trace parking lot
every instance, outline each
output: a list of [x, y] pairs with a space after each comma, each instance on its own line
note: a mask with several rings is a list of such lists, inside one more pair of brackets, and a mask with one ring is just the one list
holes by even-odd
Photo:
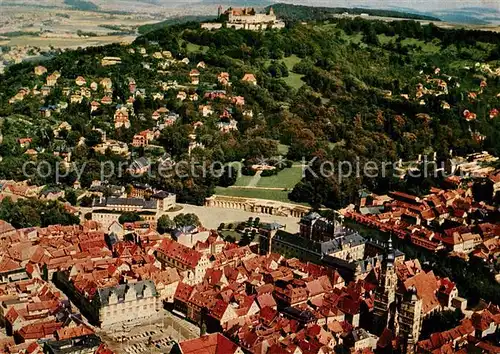
[[113, 351], [117, 353], [135, 354], [146, 353], [169, 353], [175, 343], [188, 339], [199, 337], [199, 328], [193, 324], [166, 311], [162, 315], [149, 323], [129, 328], [120, 328], [113, 330], [107, 330], [100, 334]]
[[[167, 330], [161, 329], [158, 331], [146, 331], [140, 334], [141, 335], [132, 336], [125, 346], [122, 346], [123, 352], [130, 354], [135, 354], [147, 352], [156, 352], [169, 353], [173, 346], [176, 342], [170, 335], [166, 334]], [[135, 340], [139, 339], [140, 341], [134, 344], [130, 344]]]

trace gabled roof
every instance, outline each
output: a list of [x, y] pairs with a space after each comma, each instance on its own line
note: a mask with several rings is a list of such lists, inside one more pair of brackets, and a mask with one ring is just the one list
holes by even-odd
[[232, 354], [236, 352], [239, 347], [223, 335], [219, 333], [216, 333], [204, 336], [195, 339], [189, 340], [179, 343], [179, 346], [182, 354]]
[[143, 281], [139, 281], [135, 283], [129, 284], [121, 284], [111, 287], [101, 288], [97, 290], [98, 295], [100, 299], [101, 304], [105, 306], [109, 304], [109, 299], [112, 294], [115, 294], [118, 298], [118, 302], [123, 302], [126, 292], [131, 288], [136, 291], [137, 297], [142, 297], [145, 290], [148, 287], [151, 291], [153, 296], [156, 296], [156, 288], [154, 283], [150, 280]]
[[277, 304], [274, 298], [271, 294], [272, 293], [264, 293], [264, 294], [257, 296], [257, 302], [259, 306], [261, 309], [267, 307], [275, 307], [278, 305]]
[[203, 255], [199, 252], [195, 250], [189, 248], [175, 241], [168, 239], [164, 239], [158, 250], [158, 251], [175, 260], [191, 268], [195, 268]]
[[254, 74], [248, 73], [247, 73], [243, 76], [242, 81], [255, 82], [257, 81]]

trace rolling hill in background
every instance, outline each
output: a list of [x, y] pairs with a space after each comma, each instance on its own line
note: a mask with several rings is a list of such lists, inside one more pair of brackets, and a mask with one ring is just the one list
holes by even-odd
[[438, 17], [443, 21], [453, 23], [477, 25], [500, 24], [500, 10], [498, 9], [483, 7], [471, 7], [452, 9], [445, 9], [429, 12], [423, 12], [404, 7], [393, 7], [392, 9], [398, 11], [411, 12], [419, 14]]
[[500, 2], [497, 0], [285, 0], [281, 1], [273, 0], [276, 2], [281, 2], [299, 5], [312, 6], [335, 7], [344, 7], [351, 8], [356, 7], [375, 8], [380, 9], [403, 8], [409, 9], [412, 12], [420, 12], [433, 13], [441, 11], [474, 8], [488, 9], [490, 12], [492, 9], [500, 10]]
[[[363, 12], [375, 15], [375, 10], [394, 11], [390, 17], [402, 17], [399, 13], [412, 14], [411, 18], [419, 19], [431, 19], [435, 22], [438, 18], [446, 22], [475, 25], [500, 25], [500, 2], [496, 0], [422, 0], [418, 1], [412, 0], [7, 0], [0, 2], [0, 6], [7, 6], [11, 5], [53, 8], [61, 8], [90, 11], [111, 12], [123, 12], [153, 14], [164, 13], [169, 9], [182, 9], [184, 16], [195, 16], [215, 14], [218, 4], [224, 7], [235, 6], [249, 6], [263, 8], [271, 5], [276, 6], [280, 3], [307, 6], [312, 6], [319, 10], [310, 10], [314, 12], [335, 13], [346, 11], [354, 14]], [[174, 16], [180, 16], [177, 12]], [[213, 7], [213, 11], [208, 11]]]
[[367, 14], [371, 16], [413, 19], [417, 20], [440, 21], [438, 17], [431, 16], [423, 14], [416, 14], [411, 12], [379, 9], [364, 8], [326, 7], [314, 7], [281, 3], [271, 5], [278, 17], [288, 20], [310, 21], [311, 20], [322, 20], [330, 18], [335, 15], [347, 12], [352, 15], [356, 15]]
[[488, 24], [500, 24], [500, 10], [488, 8], [462, 8], [464, 9], [450, 10], [440, 11], [436, 12], [440, 18], [447, 22], [458, 23], [481, 25]]
[[201, 0], [202, 3], [210, 5], [211, 4], [218, 5], [222, 5], [223, 7], [232, 6], [239, 6], [244, 7], [242, 6], [251, 7], [263, 7], [271, 5], [275, 3], [275, 1], [267, 0]]

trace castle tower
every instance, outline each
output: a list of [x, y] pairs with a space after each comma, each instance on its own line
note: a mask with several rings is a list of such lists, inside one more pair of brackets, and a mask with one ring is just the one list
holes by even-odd
[[274, 11], [272, 7], [270, 7], [269, 12], [269, 14], [267, 15], [274, 16]]
[[415, 288], [413, 287], [408, 289], [404, 295], [399, 312], [398, 323], [400, 336], [408, 341], [407, 346], [408, 346], [407, 350], [410, 350], [410, 338], [413, 342], [413, 346], [418, 340], [420, 335], [422, 322], [422, 300], [418, 296]]
[[383, 262], [382, 263], [378, 286], [375, 291], [375, 296], [373, 314], [373, 332], [378, 335], [387, 327], [392, 330], [394, 329], [394, 320], [396, 305], [395, 301], [396, 297], [397, 277], [394, 266], [395, 256], [394, 250], [392, 244], [392, 235], [390, 236]]

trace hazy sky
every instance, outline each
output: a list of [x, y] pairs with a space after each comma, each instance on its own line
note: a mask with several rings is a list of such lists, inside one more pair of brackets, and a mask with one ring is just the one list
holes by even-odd
[[422, 11], [434, 11], [444, 9], [470, 7], [486, 7], [500, 10], [500, 0], [298, 0], [279, 0], [284, 2], [307, 5], [326, 6], [352, 7], [357, 6], [365, 6], [382, 8], [393, 7], [398, 7], [411, 8]]

